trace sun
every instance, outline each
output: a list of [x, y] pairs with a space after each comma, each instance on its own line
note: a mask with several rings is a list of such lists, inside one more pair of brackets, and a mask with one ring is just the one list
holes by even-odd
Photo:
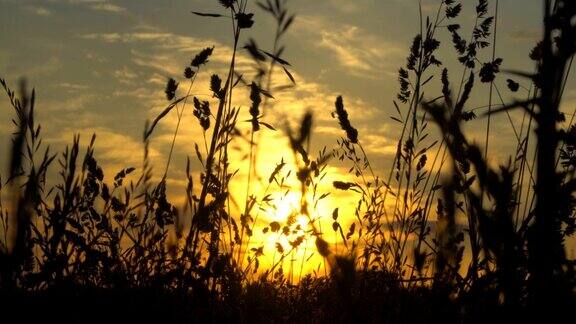
[[315, 239], [309, 217], [300, 213], [301, 193], [294, 191], [278, 192], [276, 197], [272, 200], [258, 222], [250, 249], [257, 252], [260, 248], [262, 253], [259, 257], [260, 268], [264, 270], [274, 268], [277, 272], [280, 268], [288, 279], [297, 282], [303, 276], [324, 270], [323, 258], [317, 252], [315, 246]]

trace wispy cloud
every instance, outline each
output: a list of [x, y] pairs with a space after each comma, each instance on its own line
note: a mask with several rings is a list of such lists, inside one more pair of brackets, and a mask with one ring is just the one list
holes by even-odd
[[64, 83], [60, 83], [58, 86], [64, 89], [69, 92], [75, 92], [89, 89], [89, 87], [85, 85], [69, 83], [67, 82], [62, 82]]
[[[161, 72], [165, 74], [180, 75], [183, 69], [182, 58], [187, 56], [189, 60], [200, 51], [206, 47], [214, 46], [215, 50], [213, 54], [210, 58], [210, 62], [215, 63], [219, 66], [222, 64], [228, 64], [233, 50], [228, 46], [224, 45], [213, 39], [203, 39], [155, 30], [147, 30], [145, 31], [140, 31], [121, 33], [92, 33], [80, 35], [81, 38], [101, 41], [107, 43], [114, 43], [139, 44], [138, 49], [131, 49], [130, 52], [133, 57], [133, 61], [136, 65], [155, 69], [157, 72]], [[236, 62], [236, 67], [237, 71], [244, 72], [250, 68], [252, 61], [245, 55], [238, 55]]]
[[[52, 115], [55, 114], [61, 114], [61, 118], [49, 121], [53, 123], [57, 124], [56, 130], [60, 126], [68, 124], [72, 120], [80, 122], [79, 113], [84, 112], [89, 112], [86, 108], [90, 102], [96, 100], [96, 95], [88, 93], [83, 93], [79, 94], [75, 94], [72, 96], [63, 96], [62, 98], [54, 99], [46, 99], [42, 101], [42, 110]], [[93, 119], [98, 116], [93, 114], [86, 123], [94, 123], [100, 121], [100, 119]], [[71, 86], [67, 83], [63, 83], [55, 87], [62, 89]], [[81, 126], [86, 126], [82, 124]]]
[[536, 28], [532, 28], [526, 29], [516, 28], [508, 33], [511, 39], [518, 42], [528, 42], [526, 41], [536, 42], [541, 39], [541, 30], [540, 30]]
[[85, 55], [85, 58], [89, 60], [101, 63], [103, 63], [107, 61], [107, 58], [101, 55], [89, 52], [88, 51]]
[[299, 20], [297, 31], [308, 34], [307, 40], [316, 46], [328, 51], [347, 72], [353, 75], [361, 77], [378, 78], [381, 73], [392, 73], [396, 69], [388, 64], [391, 62], [396, 62], [399, 55], [403, 53], [403, 50], [394, 44], [363, 29], [357, 26], [344, 24], [334, 24], [321, 17], [304, 17]]
[[126, 8], [120, 6], [115, 4], [109, 3], [95, 3], [91, 5], [90, 4], [90, 8], [94, 10], [104, 11], [108, 12], [117, 13], [121, 13], [126, 11]]
[[30, 6], [25, 6], [24, 9], [36, 15], [45, 17], [52, 16], [52, 11], [51, 11], [45, 7], [41, 6], [29, 5]]
[[[106, 174], [107, 177], [113, 177], [117, 171], [127, 167], [139, 167], [142, 163], [144, 151], [143, 145], [140, 141], [115, 130], [104, 127], [96, 127], [77, 130], [63, 129], [52, 137], [46, 138], [46, 142], [53, 145], [61, 146], [70, 144], [75, 134], [79, 134], [83, 145], [87, 143], [93, 134], [97, 134], [96, 141], [96, 157], [104, 166], [104, 170], [108, 170], [109, 174]], [[161, 166], [164, 162], [160, 153], [155, 149], [150, 149], [149, 154], [149, 158], [155, 163]]]
[[138, 77], [138, 74], [125, 66], [122, 68], [114, 71], [113, 74], [116, 79], [121, 83], [130, 85], [134, 83]]
[[60, 2], [67, 3], [73, 5], [81, 5], [92, 10], [107, 12], [111, 13], [115, 13], [117, 14], [127, 12], [126, 8], [114, 3], [109, 0], [49, 0], [52, 2]]
[[347, 0], [329, 0], [329, 3], [336, 9], [346, 13], [356, 13], [367, 9], [371, 5], [373, 5], [374, 0], [357, 0], [353, 1]]
[[[201, 39], [155, 30], [154, 31], [123, 33], [95, 33], [82, 35], [83, 38], [110, 43], [126, 43], [130, 44], [141, 43], [138, 49], [131, 49], [132, 61], [136, 66], [131, 69], [126, 67], [121, 70], [114, 71], [114, 75], [125, 83], [136, 77], [136, 73], [145, 73], [141, 68], [148, 68], [148, 75], [140, 75], [140, 79], [147, 80], [150, 85], [161, 91], [167, 76], [180, 76], [183, 69], [182, 59], [187, 54], [191, 57], [207, 46], [215, 46], [215, 50], [210, 59], [208, 70], [204, 70], [196, 84], [208, 84], [210, 75], [214, 73], [223, 74], [227, 71], [226, 67], [232, 54], [232, 48], [209, 39]], [[332, 123], [329, 112], [333, 107], [333, 102], [337, 94], [325, 86], [306, 79], [293, 70], [293, 76], [298, 80], [295, 88], [285, 92], [273, 94], [279, 98], [269, 103], [274, 107], [275, 113], [272, 117], [279, 116], [276, 121], [281, 121], [287, 118], [299, 118], [299, 114], [293, 112], [303, 112], [309, 109], [318, 111], [317, 118], [328, 123]], [[376, 60], [371, 56], [377, 56], [383, 50], [375, 49], [366, 51], [360, 50], [350, 53], [339, 53], [342, 60], [351, 68], [356, 68], [365, 72], [372, 69], [371, 64], [377, 65]], [[358, 98], [348, 98], [351, 114], [357, 111], [356, 120], [370, 120], [379, 110]], [[245, 72], [249, 79], [252, 66], [252, 61], [245, 52], [241, 51], [237, 58], [236, 70]], [[241, 106], [249, 106], [249, 90], [239, 87], [235, 96], [239, 101], [235, 103]], [[273, 80], [273, 86], [285, 85], [291, 83], [282, 70], [277, 70]], [[150, 94], [155, 92], [135, 89], [127, 94], [140, 97], [147, 93]], [[360, 31], [356, 29], [345, 37], [352, 38]], [[207, 90], [197, 90], [199, 94], [209, 95]], [[365, 38], [360, 42], [369, 42]], [[332, 126], [337, 128], [337, 123]]]
[[[217, 107], [208, 88], [210, 76], [215, 73], [224, 78], [233, 52], [231, 47], [209, 38], [192, 37], [149, 27], [109, 33], [89, 33], [78, 36], [82, 39], [111, 44], [129, 54], [128, 60], [121, 65], [102, 72], [119, 84], [111, 94], [120, 102], [130, 100], [147, 111], [145, 119], [154, 119], [167, 105], [163, 91], [167, 77], [176, 77], [182, 84], [181, 88], [186, 88], [182, 75], [183, 68], [193, 56], [205, 47], [215, 46], [214, 54], [210, 58], [210, 63], [203, 68], [192, 90], [194, 95], [211, 102], [213, 107]], [[268, 111], [263, 120], [281, 130], [288, 123], [295, 124], [307, 110], [314, 112], [317, 131], [314, 141], [317, 147], [333, 147], [336, 138], [343, 135], [336, 120], [332, 119], [330, 112], [334, 109], [334, 101], [338, 93], [325, 84], [317, 83], [296, 72], [291, 71], [298, 84], [291, 90], [272, 92], [275, 98], [269, 101]], [[384, 52], [384, 45], [378, 46], [374, 36], [366, 35], [362, 29], [355, 27], [330, 32], [315, 30], [313, 36], [322, 40], [318, 49], [332, 51], [341, 67], [353, 73], [371, 74], [372, 69], [380, 69], [384, 64], [375, 58]], [[181, 123], [189, 127], [181, 127], [176, 143], [175, 161], [184, 161], [184, 156], [193, 152], [193, 142], [203, 147], [203, 135], [196, 119], [189, 113], [190, 103]], [[286, 138], [282, 131], [275, 132], [265, 129], [267, 133], [262, 142], [262, 152], [266, 152], [259, 167], [262, 175], [283, 158], [290, 158], [290, 153], [278, 148], [285, 147]], [[351, 121], [357, 125], [383, 119], [376, 115], [383, 112], [361, 99], [346, 95], [346, 101]], [[164, 155], [172, 140], [177, 120], [176, 109], [163, 119], [153, 135], [152, 146]], [[251, 125], [242, 121], [249, 119], [247, 108], [250, 103], [249, 89], [240, 84], [235, 88], [233, 105], [241, 109], [238, 128], [245, 134]], [[253, 63], [246, 51], [242, 50], [237, 54], [237, 68], [248, 81], [253, 71]], [[243, 179], [245, 147], [241, 139], [237, 139], [238, 151], [231, 152], [230, 158], [240, 170], [236, 182]], [[98, 146], [103, 158], [117, 164], [119, 153], [106, 144]], [[281, 69], [276, 69], [272, 82], [273, 87], [291, 84], [290, 80]], [[390, 141], [384, 133], [372, 134], [369, 140], [380, 139], [374, 142], [388, 146]], [[388, 154], [387, 147], [367, 147], [374, 154]], [[349, 49], [344, 46], [347, 41], [354, 41], [355, 49]], [[174, 177], [177, 170], [171, 171], [168, 177]], [[338, 178], [345, 175], [338, 173]]]
[[57, 56], [52, 56], [48, 58], [42, 64], [33, 66], [25, 69], [21, 70], [19, 74], [28, 76], [32, 75], [37, 77], [40, 76], [45, 76], [50, 75], [61, 69], [63, 66], [62, 60]]

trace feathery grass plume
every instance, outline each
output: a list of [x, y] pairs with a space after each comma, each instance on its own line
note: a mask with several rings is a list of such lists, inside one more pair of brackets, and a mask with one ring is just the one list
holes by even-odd
[[219, 0], [220, 3], [223, 7], [228, 9], [229, 8], [233, 7], [233, 6], [236, 1], [237, 0]]
[[500, 64], [501, 66], [503, 60], [500, 58], [496, 58], [493, 62], [485, 63], [481, 69], [479, 73], [480, 79], [481, 77], [481, 82], [485, 83], [489, 83], [494, 81], [496, 74], [500, 72]]
[[422, 47], [423, 47], [423, 51], [424, 55], [423, 60], [423, 68], [426, 68], [431, 65], [438, 66], [442, 65], [442, 62], [437, 59], [433, 53], [438, 49], [440, 45], [440, 41], [439, 41], [432, 36], [431, 35], [427, 35]]
[[241, 29], [248, 29], [252, 27], [254, 23], [253, 16], [255, 15], [252, 13], [237, 13], [235, 17], [238, 23], [238, 27]]
[[530, 59], [534, 61], [539, 62], [543, 57], [543, 47], [544, 45], [542, 41], [539, 41], [534, 47], [529, 54]]
[[190, 79], [195, 75], [195, 73], [190, 67], [186, 67], [184, 71], [184, 74], [185, 78]]
[[482, 17], [487, 14], [488, 10], [488, 0], [479, 0], [478, 3], [478, 5], [476, 7], [476, 11], [479, 17]]
[[480, 49], [488, 47], [490, 44], [487, 39], [490, 35], [490, 30], [494, 21], [494, 17], [487, 17], [488, 11], [488, 4], [487, 0], [479, 0], [476, 9], [476, 22], [474, 26], [471, 41], [468, 43], [461, 38], [457, 31], [452, 32], [454, 46], [460, 54], [459, 61], [468, 68], [472, 69], [476, 67], [476, 63], [478, 51]]
[[351, 124], [348, 118], [348, 114], [345, 109], [342, 96], [338, 96], [335, 103], [336, 114], [338, 118], [341, 129], [345, 131], [348, 139], [351, 143], [358, 144], [358, 132]]
[[406, 67], [410, 70], [415, 70], [416, 68], [416, 63], [420, 56], [421, 50], [422, 37], [419, 33], [413, 40], [408, 58], [407, 57], [407, 62]]
[[214, 97], [221, 99], [222, 99], [224, 94], [222, 88], [222, 81], [218, 75], [214, 74], [211, 76], [210, 83], [210, 88], [213, 93]]
[[408, 70], [407, 72], [404, 68], [400, 68], [398, 74], [398, 79], [400, 86], [400, 91], [397, 95], [397, 98], [403, 103], [407, 103], [411, 96], [410, 84]]
[[214, 47], [208, 47], [204, 49], [198, 54], [193, 58], [190, 65], [193, 67], [199, 68], [201, 65], [205, 65], [208, 61], [209, 57], [213, 54]]
[[173, 78], [169, 78], [166, 87], [165, 92], [167, 100], [169, 101], [173, 100], [176, 95], [177, 87], [178, 89], [178, 84]]
[[211, 114], [210, 107], [210, 103], [207, 101], [201, 101], [196, 97], [193, 98], [194, 109], [193, 114], [198, 120], [200, 124], [204, 131], [208, 130], [210, 127], [210, 118]]
[[452, 34], [452, 39], [453, 45], [456, 50], [458, 54], [462, 55], [466, 52], [467, 44], [466, 40], [463, 39], [458, 32], [458, 28], [451, 28], [450, 31]]
[[257, 131], [261, 128], [260, 127], [258, 119], [260, 114], [259, 107], [261, 103], [261, 99], [260, 90], [259, 86], [254, 82], [252, 82], [250, 88], [251, 88], [250, 97], [252, 104], [250, 108], [249, 112], [252, 117], [251, 121], [252, 125], [252, 129], [255, 133]]
[[462, 93], [460, 99], [456, 105], [454, 109], [454, 116], [458, 119], [460, 118], [464, 107], [466, 103], [469, 99], [474, 85], [474, 74], [472, 71], [469, 76], [468, 80], [465, 85]]
[[509, 90], [513, 92], [517, 92], [518, 91], [520, 86], [519, 83], [518, 83], [511, 79], [507, 79], [507, 86]]
[[457, 5], [451, 6], [446, 6], [445, 13], [446, 17], [452, 19], [458, 17], [461, 12], [462, 8], [462, 4], [460, 3], [455, 4]]

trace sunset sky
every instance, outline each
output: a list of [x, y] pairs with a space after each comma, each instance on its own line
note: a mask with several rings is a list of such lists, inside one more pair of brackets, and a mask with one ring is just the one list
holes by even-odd
[[[80, 133], [85, 145], [93, 132], [97, 133], [96, 154], [111, 177], [122, 168], [130, 166], [140, 167], [142, 162], [142, 134], [145, 120], [154, 118], [167, 104], [163, 91], [168, 76], [182, 81], [181, 88], [187, 87], [181, 72], [193, 56], [205, 47], [215, 46], [214, 55], [193, 88], [193, 94], [209, 99], [209, 76], [216, 72], [224, 78], [233, 42], [229, 21], [194, 16], [191, 11], [224, 12], [217, 0], [0, 0], [0, 76], [15, 86], [19, 77], [25, 77], [37, 91], [37, 111], [46, 142], [58, 149], [71, 142], [74, 133]], [[398, 90], [397, 71], [404, 64], [412, 39], [419, 31], [419, 0], [290, 0], [287, 6], [298, 17], [282, 43], [287, 47], [283, 56], [289, 63], [297, 84], [295, 89], [277, 93], [264, 120], [277, 127], [278, 131], [264, 130], [259, 169], [264, 178], [282, 158], [291, 162], [292, 156], [283, 133], [284, 120], [295, 122], [309, 109], [315, 113], [316, 124], [313, 135], [314, 152], [326, 145], [330, 150], [343, 133], [330, 115], [337, 95], [343, 95], [353, 125], [358, 128], [361, 140], [378, 173], [386, 174], [395, 152], [400, 126], [388, 117], [396, 113], [392, 103]], [[533, 67], [527, 55], [540, 36], [541, 0], [500, 0], [496, 55], [504, 59], [503, 69], [530, 71]], [[190, 112], [184, 119], [169, 177], [174, 199], [181, 202], [181, 191], [185, 184], [184, 168], [186, 155], [195, 156], [193, 142], [203, 143], [202, 132]], [[492, 163], [505, 162], [515, 146], [514, 130], [505, 114], [494, 119], [490, 149]], [[152, 154], [157, 176], [164, 165], [176, 122], [174, 111], [161, 124], [152, 138]], [[245, 31], [241, 44], [253, 37], [262, 49], [272, 50], [274, 22], [251, 2], [256, 22], [253, 28]], [[462, 67], [456, 63], [448, 32], [441, 31], [442, 47], [439, 58], [449, 67], [451, 80], [455, 83], [461, 79]], [[8, 102], [4, 97], [0, 102], [0, 160], [4, 160], [8, 150], [8, 136], [12, 131]], [[242, 156], [247, 152], [241, 148], [232, 167], [241, 169], [231, 190], [243, 201], [245, 190]], [[328, 178], [354, 180], [347, 173], [349, 166], [333, 160], [330, 164]], [[488, 84], [477, 84], [469, 108], [487, 105]], [[464, 11], [459, 20], [468, 36], [476, 1], [464, 0]], [[479, 119], [466, 125], [471, 134], [482, 144], [485, 120]], [[234, 104], [246, 111], [249, 103], [248, 90], [244, 89], [237, 92]], [[422, 0], [423, 15], [435, 15], [439, 0]], [[566, 94], [566, 112], [576, 107], [576, 91], [570, 85]], [[506, 101], [513, 95], [506, 88], [506, 76], [500, 75], [495, 82]], [[252, 63], [246, 52], [241, 51], [238, 70], [250, 71]], [[291, 84], [285, 74], [278, 71], [273, 81], [276, 85]], [[432, 86], [424, 96], [431, 98], [439, 96], [438, 89]], [[339, 200], [338, 205], [350, 208], [356, 199]], [[323, 211], [331, 211], [336, 204], [335, 199], [325, 205]], [[512, 122], [519, 126], [521, 115], [511, 114]], [[493, 53], [486, 51], [479, 56], [487, 62]], [[515, 95], [523, 98], [527, 94], [522, 90]], [[240, 126], [249, 130], [249, 123]]]

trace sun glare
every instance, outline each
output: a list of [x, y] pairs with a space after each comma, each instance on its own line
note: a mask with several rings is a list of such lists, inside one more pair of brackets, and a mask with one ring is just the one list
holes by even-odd
[[[277, 192], [276, 196], [264, 210], [260, 220], [256, 224], [247, 257], [250, 261], [257, 253], [260, 270], [274, 269], [274, 273], [281, 272], [294, 282], [299, 281], [301, 277], [315, 272], [324, 271], [324, 265], [323, 258], [316, 253], [313, 232], [310, 220], [307, 216], [300, 213], [301, 193], [295, 191]], [[319, 220], [315, 220], [317, 225]]]

